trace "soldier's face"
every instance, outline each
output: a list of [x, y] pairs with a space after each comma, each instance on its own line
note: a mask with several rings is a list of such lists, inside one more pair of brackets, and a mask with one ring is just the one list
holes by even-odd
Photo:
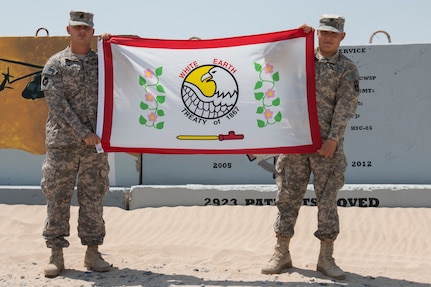
[[77, 41], [83, 43], [90, 43], [92, 37], [94, 33], [94, 28], [88, 26], [82, 25], [78, 25], [76, 26], [67, 26], [67, 30], [71, 37], [72, 42], [73, 41]]
[[319, 44], [319, 49], [320, 53], [324, 56], [329, 57], [335, 54], [337, 51], [339, 47], [341, 42], [344, 38], [345, 37], [345, 33], [339, 33], [327, 31], [317, 31], [318, 42]]

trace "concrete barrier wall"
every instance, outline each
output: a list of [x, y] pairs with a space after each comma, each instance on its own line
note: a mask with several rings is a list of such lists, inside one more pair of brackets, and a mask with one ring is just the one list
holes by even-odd
[[[150, 186], [138, 185], [130, 188], [111, 188], [104, 201], [104, 206], [113, 206], [128, 209], [134, 209], [150, 207], [199, 206], [240, 205], [244, 206], [251, 205], [258, 206], [275, 205], [276, 185], [180, 185], [176, 186], [170, 185], [165, 186], [159, 185]], [[338, 205], [344, 207], [368, 207], [431, 207], [431, 185], [345, 185], [338, 195]], [[39, 187], [31, 186], [0, 186], [0, 204], [16, 204], [45, 205], [45, 198]], [[316, 204], [313, 187], [309, 185], [303, 201], [303, 205], [312, 206]], [[77, 205], [76, 192], [72, 200], [72, 205]]]
[[[193, 185], [163, 186], [157, 185], [155, 186], [134, 186], [130, 189], [129, 202], [129, 208], [133, 209], [145, 207], [176, 206], [195, 206], [218, 205], [275, 205], [276, 189], [276, 185]], [[345, 185], [339, 193], [337, 202], [339, 206], [348, 207], [431, 207], [431, 185]], [[309, 184], [302, 205], [315, 206], [316, 202], [313, 186]]]

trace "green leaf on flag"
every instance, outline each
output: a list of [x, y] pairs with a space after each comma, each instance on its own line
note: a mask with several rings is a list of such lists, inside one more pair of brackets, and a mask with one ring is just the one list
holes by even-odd
[[262, 70], [262, 66], [260, 64], [256, 63], [254, 63], [254, 67], [257, 72], [263, 71]]
[[259, 92], [255, 93], [255, 98], [256, 100], [260, 100], [264, 97], [264, 93], [262, 92]]
[[155, 73], [157, 76], [161, 76], [163, 71], [163, 68], [162, 67], [158, 67], [155, 71]]
[[262, 81], [257, 81], [255, 85], [255, 89], [254, 87], [255, 90], [261, 88], [263, 85]]
[[140, 76], [139, 77], [139, 84], [142, 86], [146, 85], [146, 81], [144, 77]]
[[258, 127], [262, 128], [265, 127], [265, 122], [261, 120], [258, 119], [257, 122]]
[[147, 110], [149, 106], [145, 102], [141, 101], [140, 104], [140, 108], [143, 110]]
[[277, 72], [273, 74], [272, 79], [275, 81], [279, 81], [279, 72]]
[[159, 122], [161, 123], [158, 123], [155, 127], [158, 129], [163, 129], [164, 125], [164, 122]]
[[264, 112], [264, 108], [261, 106], [259, 106], [256, 111], [257, 114], [263, 114]]
[[281, 112], [278, 112], [274, 118], [276, 122], [280, 122], [282, 118], [282, 116]]
[[145, 125], [147, 122], [147, 120], [145, 119], [146, 118], [141, 115], [139, 118], [139, 122], [141, 125]]
[[165, 101], [165, 96], [157, 96], [156, 99], [157, 102], [161, 104], [163, 104]]
[[162, 85], [157, 85], [157, 91], [164, 93], [165, 91]]
[[280, 98], [277, 98], [273, 100], [272, 103], [273, 106], [279, 106], [280, 104]]

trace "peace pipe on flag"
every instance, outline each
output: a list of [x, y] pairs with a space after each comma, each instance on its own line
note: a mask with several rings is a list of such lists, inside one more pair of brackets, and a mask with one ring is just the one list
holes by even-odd
[[178, 134], [177, 139], [182, 140], [217, 140], [221, 141], [226, 140], [239, 140], [244, 138], [244, 135], [240, 134], [235, 134], [235, 132], [233, 131], [229, 131], [227, 135], [222, 134], [216, 135], [179, 135]]
[[321, 144], [316, 107], [314, 73], [314, 33], [305, 34], [301, 29], [290, 30], [256, 35], [204, 40], [173, 40], [115, 36], [98, 43], [99, 61], [99, 99], [97, 133], [101, 138], [100, 151], [111, 152], [186, 154], [267, 154], [316, 152]]

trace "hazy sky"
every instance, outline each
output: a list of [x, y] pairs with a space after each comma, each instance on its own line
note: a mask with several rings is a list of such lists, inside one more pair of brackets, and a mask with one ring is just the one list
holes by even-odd
[[[367, 44], [374, 31], [385, 30], [390, 34], [393, 44], [414, 43], [431, 43], [431, 0], [295, 0], [185, 0], [181, 1], [175, 0], [73, 0], [15, 0], [2, 3], [0, 36], [34, 36], [37, 29], [41, 27], [47, 28], [51, 36], [67, 36], [66, 27], [70, 10], [86, 10], [94, 13], [96, 33], [108, 32], [114, 34], [131, 34], [149, 38], [186, 39], [192, 36], [198, 36], [202, 38], [219, 38], [262, 33], [293, 29], [304, 23], [317, 27], [320, 15], [326, 13], [335, 13], [346, 17], [345, 28], [347, 35], [342, 45], [356, 45]], [[374, 44], [388, 43], [385, 34], [377, 34], [373, 39]], [[45, 36], [42, 31], [39, 36]]]

